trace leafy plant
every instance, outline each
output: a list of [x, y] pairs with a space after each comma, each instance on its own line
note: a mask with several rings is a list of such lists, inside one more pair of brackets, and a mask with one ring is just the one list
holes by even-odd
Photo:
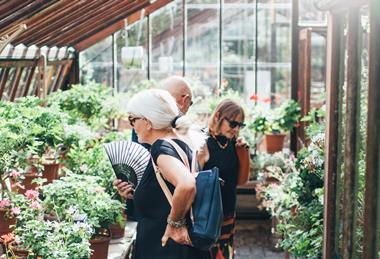
[[15, 232], [17, 241], [32, 254], [37, 255], [43, 258], [77, 258], [75, 259], [89, 258], [91, 250], [89, 240], [92, 234], [92, 230], [86, 223], [78, 222], [77, 223], [65, 221], [60, 222], [56, 221], [45, 221], [32, 219], [23, 224], [16, 227]]
[[269, 110], [265, 110], [258, 106], [256, 108], [253, 113], [253, 119], [250, 127], [256, 132], [264, 134], [271, 134], [280, 133], [282, 134], [288, 132], [294, 128], [298, 122], [300, 118], [300, 112], [301, 110], [299, 104], [293, 100], [289, 100], [277, 108]]
[[110, 195], [105, 192], [103, 187], [98, 184], [100, 178], [93, 176], [72, 174], [62, 178], [42, 187], [43, 194], [45, 198], [43, 203], [46, 208], [48, 213], [52, 212], [56, 214], [60, 220], [66, 220], [71, 218], [70, 209], [74, 208], [81, 214], [86, 214], [88, 218], [88, 223], [95, 229], [95, 233], [99, 233], [101, 228], [108, 228], [109, 224], [122, 222], [122, 211], [123, 205], [118, 201], [112, 199]]

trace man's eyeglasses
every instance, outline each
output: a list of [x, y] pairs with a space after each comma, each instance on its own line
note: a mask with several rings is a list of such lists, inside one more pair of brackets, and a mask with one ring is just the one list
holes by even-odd
[[193, 102], [189, 94], [185, 94], [181, 96], [184, 97], [189, 97], [190, 99], [190, 106], [194, 105], [193, 104]]
[[239, 126], [241, 128], [243, 128], [247, 125], [241, 122], [236, 121], [227, 119], [228, 118], [225, 118], [228, 123], [229, 123], [229, 127], [233, 129]]
[[136, 121], [136, 120], [143, 119], [142, 117], [134, 117], [130, 115], [129, 117], [128, 115], [128, 120], [130, 125], [133, 127], [134, 127], [134, 125]]

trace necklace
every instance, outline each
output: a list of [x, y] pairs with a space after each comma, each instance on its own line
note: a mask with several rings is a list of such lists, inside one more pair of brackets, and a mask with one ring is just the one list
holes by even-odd
[[229, 142], [228, 138], [225, 144], [223, 144], [219, 141], [218, 140], [216, 136], [212, 135], [212, 136], [215, 140], [218, 145], [221, 149], [226, 149], [229, 143]]

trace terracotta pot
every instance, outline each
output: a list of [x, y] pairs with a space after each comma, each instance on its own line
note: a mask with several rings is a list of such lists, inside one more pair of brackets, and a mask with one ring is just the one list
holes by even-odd
[[54, 182], [52, 181], [58, 179], [58, 172], [61, 164], [53, 162], [55, 163], [47, 163], [42, 166], [44, 166], [44, 170], [42, 176], [42, 177], [47, 179], [47, 182], [44, 184], [48, 184]]
[[110, 232], [112, 239], [116, 239], [121, 238], [124, 236], [125, 232], [125, 227], [124, 223], [123, 226], [120, 226], [120, 224], [110, 224], [109, 227]]
[[37, 188], [39, 186], [35, 183], [32, 183], [33, 180], [37, 178], [38, 178], [38, 173], [33, 170], [26, 173], [24, 175], [24, 179], [21, 183], [25, 188], [23, 189], [18, 187], [14, 185], [16, 183], [12, 181], [13, 185], [11, 190], [20, 194], [26, 194], [24, 193], [28, 190], [33, 190]]
[[16, 219], [14, 218], [8, 218], [6, 215], [6, 210], [2, 209], [0, 209], [0, 236], [11, 232], [11, 231], [10, 225], [15, 225], [16, 221]]
[[273, 153], [282, 151], [284, 143], [284, 139], [286, 135], [282, 134], [272, 134], [270, 135], [265, 135], [265, 140], [266, 152], [269, 153]]
[[103, 236], [97, 236], [93, 238], [90, 241], [91, 246], [89, 247], [93, 250], [90, 259], [107, 259], [108, 255], [108, 250], [111, 237]]

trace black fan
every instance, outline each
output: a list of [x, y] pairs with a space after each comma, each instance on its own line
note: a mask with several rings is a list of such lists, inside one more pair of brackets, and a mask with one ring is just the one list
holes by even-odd
[[108, 156], [110, 160], [117, 178], [123, 181], [129, 182], [131, 184], [136, 188], [139, 183], [146, 168], [149, 162], [150, 154], [144, 147], [139, 144], [133, 142], [127, 141], [118, 141], [105, 144], [105, 149]]

